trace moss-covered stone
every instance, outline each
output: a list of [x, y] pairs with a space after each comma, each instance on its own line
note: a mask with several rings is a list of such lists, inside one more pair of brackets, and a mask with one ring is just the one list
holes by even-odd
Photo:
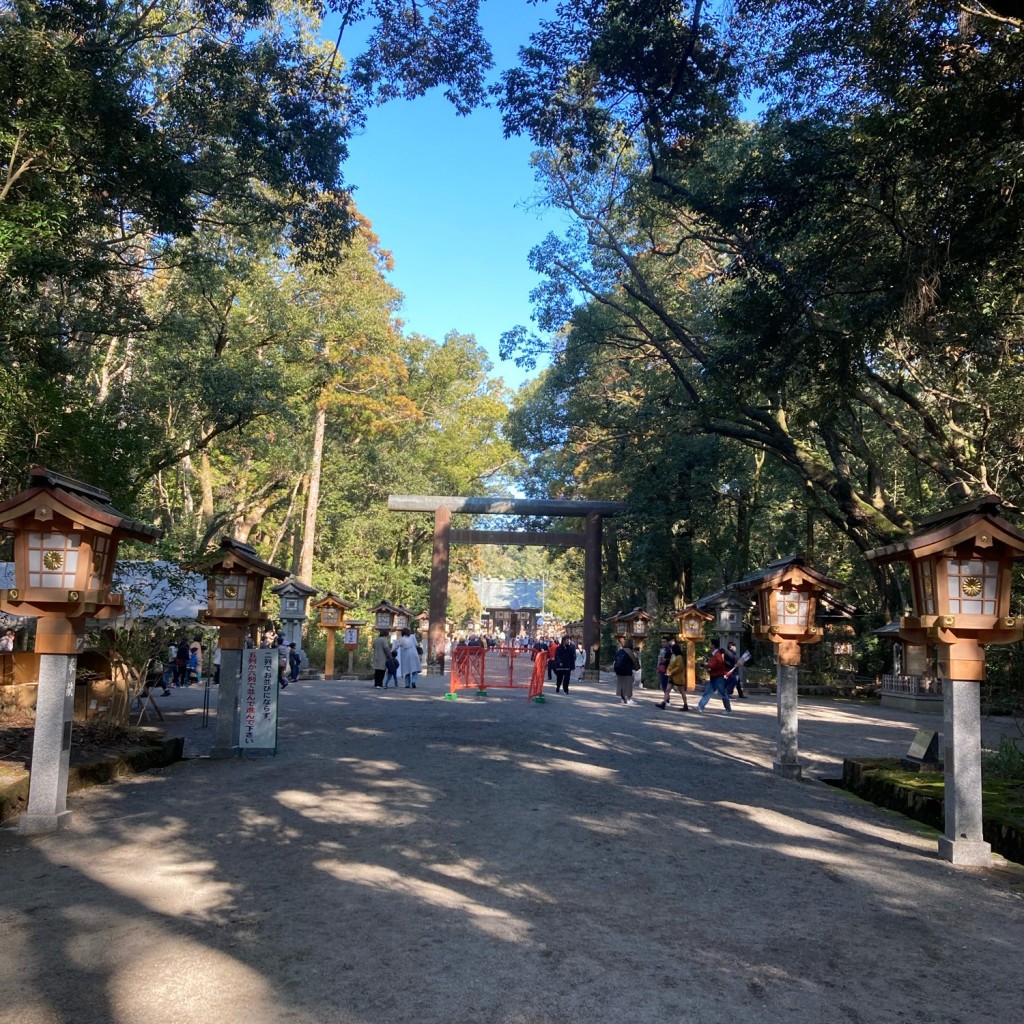
[[[944, 827], [944, 779], [941, 774], [916, 772], [907, 768], [896, 758], [858, 758], [844, 760], [843, 787], [871, 803], [896, 811], [942, 831]], [[983, 781], [983, 835], [994, 851], [1009, 860], [1024, 864], [1024, 787], [1020, 783], [986, 777]]]

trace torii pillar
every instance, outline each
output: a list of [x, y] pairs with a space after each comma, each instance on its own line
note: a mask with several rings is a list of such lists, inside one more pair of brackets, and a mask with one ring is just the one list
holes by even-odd
[[443, 666], [446, 641], [446, 629], [451, 525], [451, 509], [440, 505], [434, 512], [434, 529], [430, 592], [429, 600], [428, 649], [430, 659]]

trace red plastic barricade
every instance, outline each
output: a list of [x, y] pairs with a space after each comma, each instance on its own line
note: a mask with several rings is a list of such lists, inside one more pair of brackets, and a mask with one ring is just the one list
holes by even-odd
[[451, 668], [450, 695], [460, 689], [475, 687], [478, 693], [484, 695], [489, 687], [518, 688], [529, 689], [533, 667], [533, 652], [530, 648], [510, 647], [490, 648], [462, 646], [451, 649]]

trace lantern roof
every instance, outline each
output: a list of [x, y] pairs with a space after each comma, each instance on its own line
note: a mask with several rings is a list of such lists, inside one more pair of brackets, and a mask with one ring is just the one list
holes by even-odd
[[607, 619], [607, 623], [616, 623], [640, 621], [652, 621], [653, 616], [638, 606], [628, 612], [618, 612], [614, 614]]
[[280, 584], [271, 588], [271, 593], [284, 597], [297, 597], [308, 598], [318, 593], [317, 589], [296, 578], [291, 578]]
[[229, 537], [222, 537], [219, 550], [200, 558], [190, 567], [195, 571], [206, 573], [230, 572], [239, 570], [267, 578], [286, 579], [290, 573], [259, 558], [255, 548], [245, 543]]
[[831, 594], [823, 592], [820, 596], [816, 617], [820, 621], [848, 621], [861, 614], [860, 609], [856, 606], [840, 600]]
[[314, 608], [321, 609], [328, 607], [335, 607], [345, 611], [352, 609], [355, 605], [344, 600], [334, 593], [329, 591], [321, 600], [312, 603]]
[[720, 609], [731, 606], [744, 610], [750, 607], [750, 599], [736, 590], [737, 584], [731, 584], [726, 587], [713, 593], [697, 599], [693, 606], [703, 611], [708, 608]]
[[386, 612], [393, 615], [396, 614], [403, 615], [410, 619], [416, 619], [416, 613], [409, 609], [399, 605], [393, 604], [383, 599], [379, 604], [370, 609], [371, 613], [382, 612]]
[[822, 589], [839, 591], [846, 585], [838, 580], [826, 576], [806, 564], [802, 554], [794, 554], [771, 562], [762, 569], [747, 575], [733, 585], [739, 591], [768, 589], [786, 583], [798, 586], [804, 582], [809, 582]]
[[[715, 614], [704, 611], [700, 606], [700, 601], [676, 610], [670, 613], [670, 617], [681, 620], [684, 618], [696, 618], [705, 621], [710, 621], [715, 618]], [[745, 604], [750, 603], [745, 601]]]
[[108, 492], [43, 467], [33, 467], [30, 471], [30, 487], [0, 505], [0, 528], [13, 529], [18, 520], [28, 516], [39, 519], [35, 512], [44, 507], [65, 518], [101, 534], [109, 535], [116, 532], [121, 539], [133, 539], [151, 543], [162, 537], [162, 531], [157, 527], [129, 518], [112, 506]]
[[1024, 533], [996, 513], [1003, 502], [997, 494], [983, 497], [920, 519], [921, 530], [898, 542], [870, 550], [864, 555], [868, 560], [881, 562], [912, 561], [967, 544], [984, 549], [1000, 543], [1009, 549], [1015, 559], [1024, 558]]

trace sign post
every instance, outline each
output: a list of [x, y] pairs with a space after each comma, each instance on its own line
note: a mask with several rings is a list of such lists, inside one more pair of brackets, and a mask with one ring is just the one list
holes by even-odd
[[277, 650], [252, 648], [244, 651], [242, 679], [241, 708], [238, 742], [239, 753], [260, 750], [270, 750], [276, 755], [277, 745], [279, 690], [279, 662]]

